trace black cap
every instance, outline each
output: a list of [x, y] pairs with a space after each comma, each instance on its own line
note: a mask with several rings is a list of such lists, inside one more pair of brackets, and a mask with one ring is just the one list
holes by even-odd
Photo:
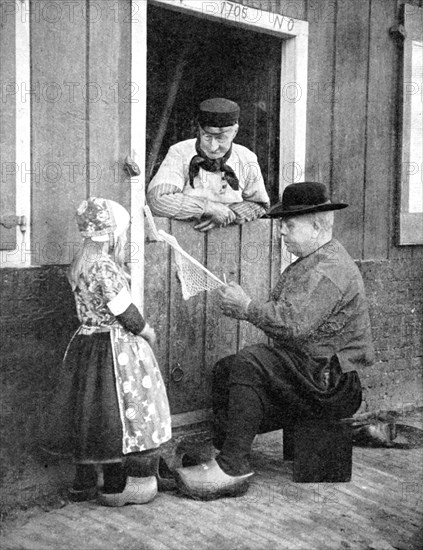
[[239, 105], [235, 102], [224, 98], [213, 98], [203, 101], [199, 106], [198, 117], [198, 121], [201, 127], [209, 126], [212, 127], [224, 127], [231, 126], [237, 123], [239, 119], [240, 111]]
[[281, 202], [271, 207], [267, 213], [267, 217], [276, 218], [295, 216], [317, 212], [336, 210], [346, 208], [349, 204], [341, 203], [331, 203], [328, 191], [324, 184], [316, 182], [302, 182], [288, 185], [284, 190]]

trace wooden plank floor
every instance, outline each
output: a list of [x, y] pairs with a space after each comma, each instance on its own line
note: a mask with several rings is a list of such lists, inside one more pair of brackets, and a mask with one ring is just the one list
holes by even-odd
[[[351, 483], [337, 484], [299, 484], [292, 481], [292, 464], [281, 460], [281, 432], [257, 437], [254, 447], [253, 462], [256, 475], [248, 493], [242, 497], [208, 502], [200, 502], [184, 498], [176, 492], [163, 492], [149, 505], [108, 508], [91, 503], [69, 504], [53, 511], [32, 513], [6, 524], [0, 539], [0, 549], [5, 550], [64, 550], [68, 549], [97, 550], [101, 549], [140, 550], [271, 550], [282, 549], [317, 550], [322, 549], [410, 550], [423, 548], [423, 446], [410, 449], [354, 448], [353, 477]], [[401, 422], [422, 427], [422, 413], [420, 412]]]

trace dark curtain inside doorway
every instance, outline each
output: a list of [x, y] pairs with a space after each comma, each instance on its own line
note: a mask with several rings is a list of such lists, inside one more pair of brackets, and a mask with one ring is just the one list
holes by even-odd
[[239, 103], [241, 108], [240, 128], [236, 141], [248, 147], [257, 154], [271, 200], [275, 202], [278, 196], [279, 130], [279, 92], [281, 56], [281, 41], [264, 34], [245, 30], [219, 22], [208, 21], [195, 16], [189, 16], [163, 8], [149, 6], [147, 24], [147, 182], [155, 174], [170, 145], [178, 141], [195, 137], [196, 130], [194, 120], [196, 107], [202, 100], [212, 97], [226, 97]]

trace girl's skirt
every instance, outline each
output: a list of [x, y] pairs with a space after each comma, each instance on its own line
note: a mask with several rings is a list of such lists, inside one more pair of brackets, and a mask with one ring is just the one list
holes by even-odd
[[104, 463], [121, 461], [124, 455], [156, 448], [171, 438], [171, 424], [169, 407], [165, 388], [159, 368], [150, 346], [142, 337], [133, 335], [119, 326], [113, 326], [109, 332], [93, 332], [89, 329], [80, 328], [69, 344], [63, 363], [55, 396], [44, 432], [43, 445], [45, 450], [58, 455], [72, 457], [77, 463]]

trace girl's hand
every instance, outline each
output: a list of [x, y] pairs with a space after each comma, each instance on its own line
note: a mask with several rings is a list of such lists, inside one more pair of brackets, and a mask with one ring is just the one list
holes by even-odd
[[142, 332], [140, 334], [149, 344], [152, 348], [155, 344], [156, 340], [156, 334], [154, 329], [147, 323], [144, 328]]

